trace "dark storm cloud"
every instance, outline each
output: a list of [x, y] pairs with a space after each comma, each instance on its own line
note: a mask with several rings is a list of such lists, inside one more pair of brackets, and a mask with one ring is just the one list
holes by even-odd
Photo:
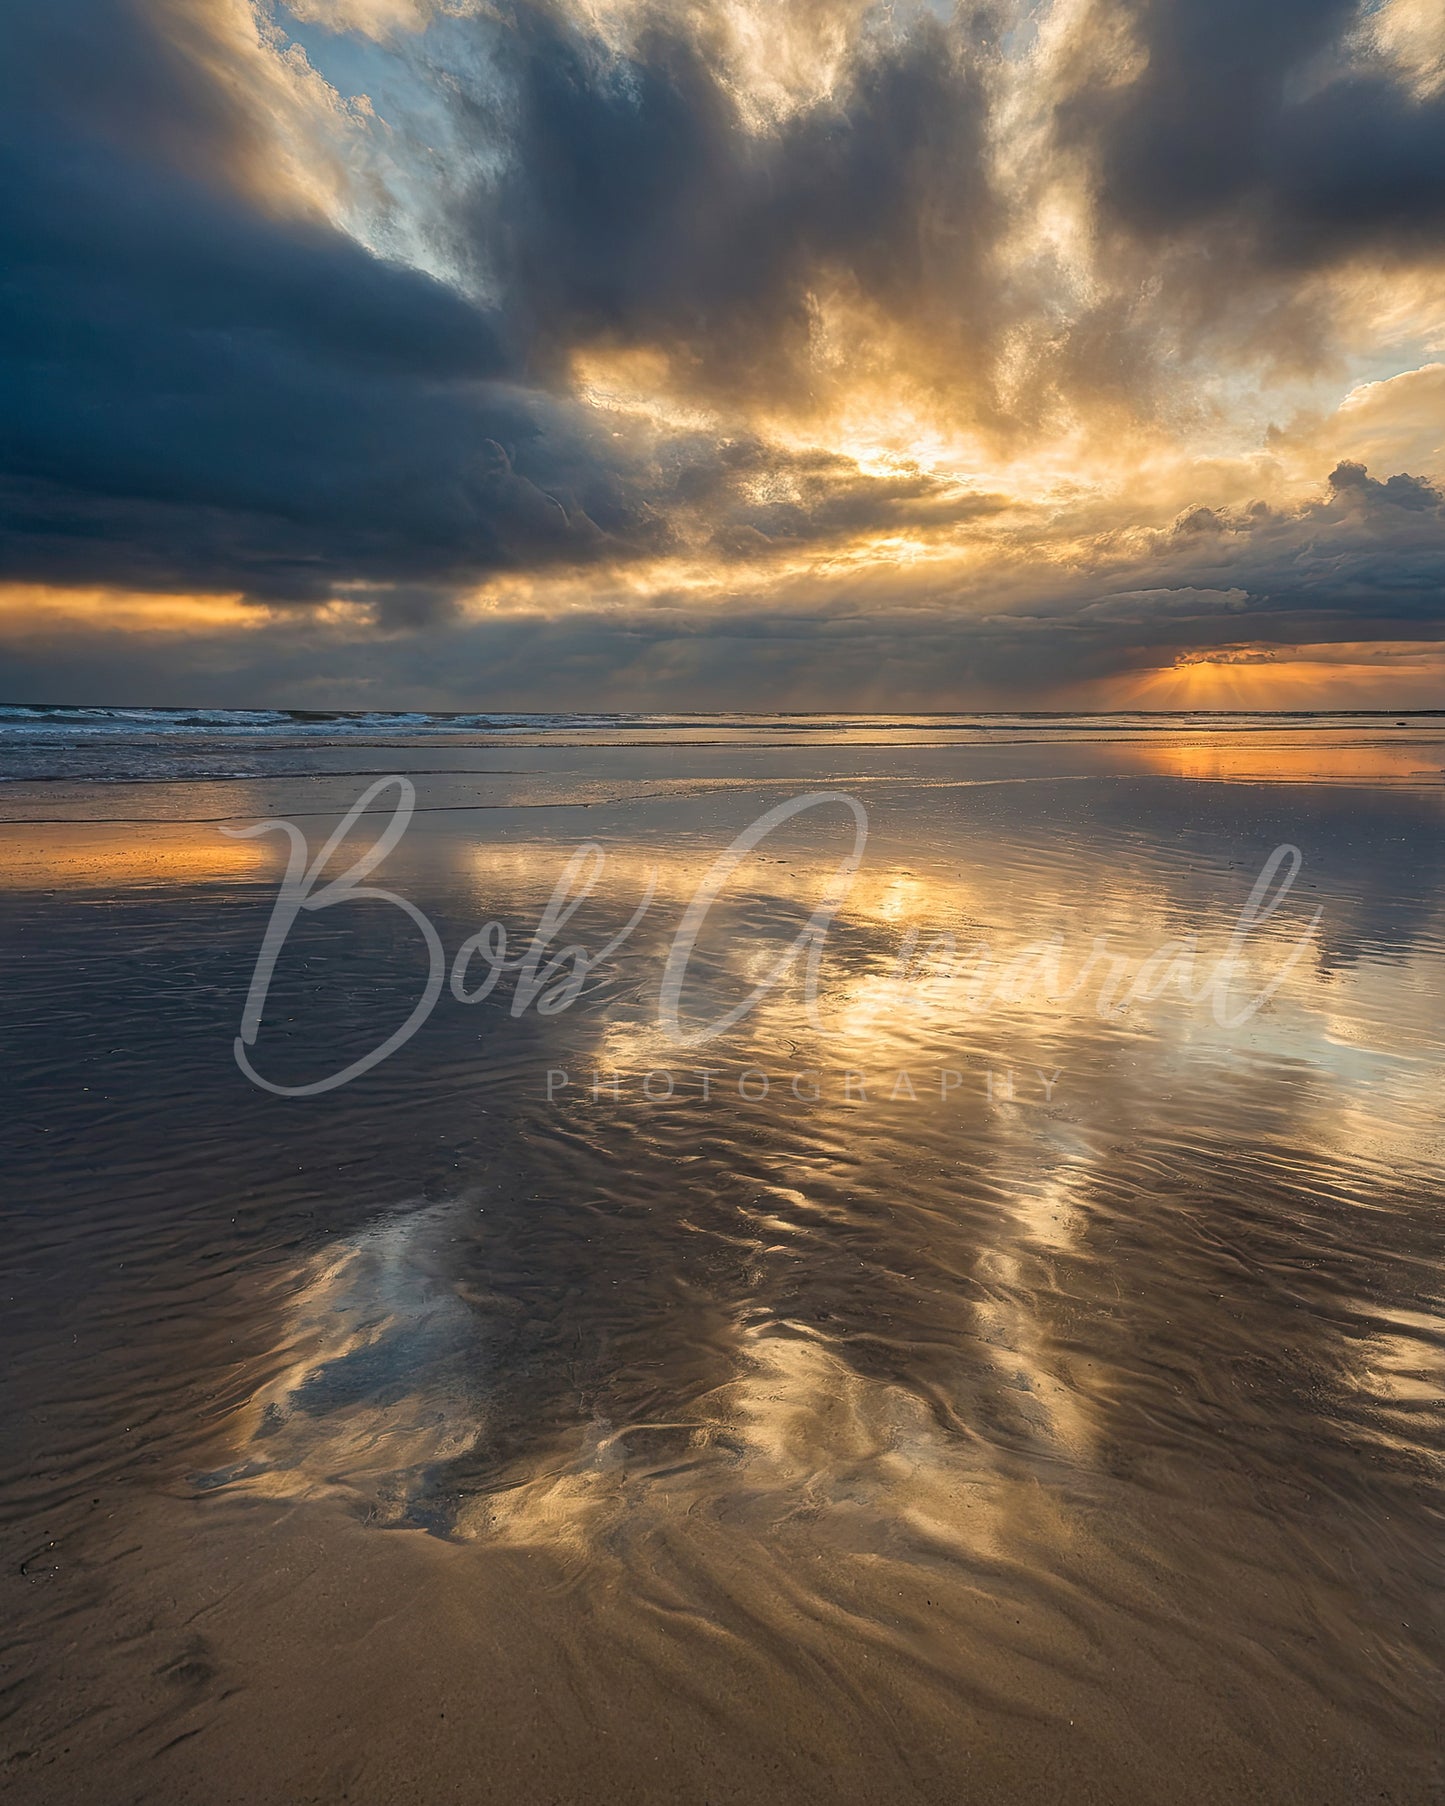
[[[382, 261], [333, 226], [264, 212], [241, 182], [259, 154], [243, 107], [174, 41], [181, 20], [202, 31], [206, 7], [164, 15], [99, 0], [36, 0], [20, 9], [0, 87], [0, 216], [11, 272], [0, 298], [0, 368], [9, 401], [0, 428], [0, 577], [157, 590], [236, 589], [263, 600], [323, 600], [359, 583], [396, 589], [387, 617], [421, 622], [492, 570], [624, 560], [679, 545], [726, 557], [975, 508], [924, 477], [865, 478], [844, 459], [772, 451], [755, 437], [639, 442], [567, 398], [563, 354], [578, 341], [675, 342], [716, 377], [781, 379], [807, 329], [808, 283], [826, 264], [896, 310], [933, 291], [923, 266], [939, 257], [962, 282], [984, 202], [977, 84], [937, 26], [881, 49], [854, 70], [848, 94], [771, 137], [752, 137], [700, 47], [682, 34], [653, 30], [630, 58], [609, 52], [546, 9], [521, 8], [487, 26], [493, 72], [507, 87], [505, 176], [476, 196], [466, 223], [498, 297], [487, 310], [419, 271]], [[493, 129], [485, 94], [467, 98], [479, 139]]]
[[748, 605], [700, 605], [683, 594], [457, 618], [432, 593], [398, 594], [371, 635], [295, 612], [265, 636], [192, 633], [157, 647], [120, 632], [88, 647], [38, 637], [11, 652], [12, 667], [27, 694], [104, 702], [121, 691], [136, 700], [242, 705], [263, 692], [292, 706], [352, 706], [379, 698], [388, 706], [590, 708], [605, 694], [610, 706], [708, 707], [722, 694], [751, 706], [823, 706], [843, 696], [851, 707], [993, 706], [1066, 697], [1081, 683], [1112, 680], [1223, 650], [1227, 662], [1288, 661], [1296, 646], [1445, 641], [1445, 498], [1427, 482], [1399, 473], [1381, 481], [1348, 463], [1337, 468], [1319, 498], [1295, 509], [1190, 510], [1141, 549], [1134, 538], [1097, 548], [1088, 568], [1043, 589], [1008, 592], [992, 577], [964, 589], [945, 579], [902, 594], [861, 577], [839, 593], [805, 581]]
[[488, 49], [480, 78], [460, 95], [473, 135], [485, 140], [502, 120], [504, 170], [473, 193], [462, 224], [481, 263], [494, 272], [527, 356], [546, 359], [580, 342], [675, 347], [699, 384], [775, 392], [804, 383], [814, 292], [830, 279], [899, 322], [979, 339], [991, 312], [986, 266], [1005, 212], [986, 175], [987, 91], [974, 52], [960, 32], [924, 15], [906, 32], [860, 39], [833, 91], [768, 126], [746, 121], [713, 45], [661, 11], [627, 51], [605, 45], [556, 7], [516, 6], [479, 26]]
[[0, 426], [0, 576], [157, 589], [237, 588], [263, 598], [325, 597], [340, 580], [459, 583], [496, 566], [589, 558], [610, 535], [646, 540], [648, 524], [615, 465], [597, 454], [576, 417], [515, 385], [493, 321], [439, 281], [379, 259], [329, 225], [267, 216], [220, 178], [228, 157], [244, 153], [225, 95], [172, 56], [140, 12], [88, 0], [52, 0], [22, 12], [0, 83], [0, 215], [9, 275], [0, 294], [0, 374], [7, 400]]
[[1402, 473], [1377, 481], [1362, 465], [1344, 462], [1330, 474], [1324, 495], [1297, 508], [1279, 509], [1260, 502], [1239, 510], [1189, 509], [1168, 530], [1154, 534], [1142, 556], [1131, 541], [1126, 552], [1101, 545], [1089, 577], [980, 622], [975, 651], [977, 666], [999, 682], [1018, 682], [1031, 672], [1039, 681], [1066, 682], [1070, 676], [1103, 676], [1168, 663], [1171, 657], [1244, 642], [1263, 647], [1445, 639], [1445, 495], [1421, 478]]
[[1240, 511], [1191, 510], [1156, 540], [1161, 569], [1188, 571], [1188, 581], [1207, 587], [1243, 589], [1251, 617], [1283, 616], [1281, 638], [1324, 640], [1398, 628], [1406, 638], [1417, 628], [1437, 630], [1445, 625], [1445, 496], [1429, 481], [1402, 472], [1378, 481], [1360, 463], [1342, 462], [1331, 472], [1324, 496], [1295, 509], [1278, 509], [1259, 503]]
[[706, 696], [700, 673], [751, 675], [759, 695], [778, 702], [807, 690], [925, 706], [948, 695], [973, 701], [1064, 692], [1081, 681], [1113, 678], [1241, 643], [1253, 649], [1231, 657], [1267, 657], [1270, 648], [1380, 641], [1426, 642], [1445, 639], [1445, 495], [1425, 480], [1401, 472], [1379, 481], [1356, 463], [1336, 467], [1316, 499], [1288, 510], [1259, 503], [1232, 512], [1194, 508], [1140, 545], [1135, 533], [1099, 543], [1076, 575], [1050, 583], [1030, 574], [1023, 595], [1006, 587], [996, 571], [961, 589], [955, 580], [888, 590], [863, 582], [831, 600], [800, 585], [788, 603], [764, 604], [746, 611], [707, 611], [667, 605], [478, 629], [492, 647], [504, 633], [523, 682], [528, 659], [562, 681], [592, 660], [611, 661], [621, 683], [628, 672], [665, 674], [689, 703]]
[[1346, 60], [1341, 38], [1359, 17], [1355, 0], [1141, 0], [1127, 10], [1146, 60], [1133, 81], [1083, 88], [1060, 108], [1065, 141], [1090, 148], [1098, 163], [1097, 198], [1105, 216], [1145, 237], [1179, 239], [1217, 229], [1214, 241], [1232, 272], [1252, 259], [1267, 267], [1326, 266], [1360, 253], [1439, 254], [1445, 249], [1445, 94], [1420, 97], [1390, 71]]

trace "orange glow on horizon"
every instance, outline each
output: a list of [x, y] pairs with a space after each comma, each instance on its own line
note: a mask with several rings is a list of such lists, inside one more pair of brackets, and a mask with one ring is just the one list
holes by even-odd
[[1383, 709], [1445, 706], [1445, 648], [1431, 644], [1381, 642], [1378, 646], [1358, 645], [1288, 648], [1246, 657], [1224, 653], [1218, 658], [1194, 657], [1145, 673], [1113, 689], [1116, 707], [1169, 710]]

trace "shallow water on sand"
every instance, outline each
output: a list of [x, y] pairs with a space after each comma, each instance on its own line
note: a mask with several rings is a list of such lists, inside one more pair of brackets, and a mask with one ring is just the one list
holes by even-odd
[[[1440, 1278], [1443, 738], [1433, 720], [1070, 726], [1065, 733], [777, 723], [595, 729], [527, 721], [502, 733], [370, 726], [308, 741], [288, 723], [75, 734], [53, 758], [30, 730], [4, 789], [0, 897], [7, 957], [2, 1760], [27, 1799], [1431, 1801], [1440, 1798], [1445, 1323]], [[448, 957], [493, 919], [521, 955], [578, 843], [600, 847], [593, 888], [554, 940], [595, 951], [653, 902], [567, 1009], [520, 1009], [515, 969], [474, 1004], [443, 991], [415, 1038], [342, 1089], [285, 1097], [247, 1083], [232, 1047], [283, 863], [280, 835], [231, 839], [220, 826], [288, 816], [316, 849], [376, 773], [410, 772], [418, 813], [371, 879], [424, 910]], [[304, 916], [281, 954], [253, 1060], [272, 1084], [301, 1087], [361, 1057], [408, 1015], [428, 974], [422, 931], [395, 903], [373, 899]], [[680, 922], [721, 851], [767, 809], [819, 790], [843, 795], [785, 820], [733, 874], [700, 927], [672, 1030], [658, 1008]], [[825, 937], [810, 1014], [801, 962], [713, 1039], [679, 1044], [767, 979], [825, 893], [864, 815], [867, 846]], [[1245, 937], [1237, 926], [1257, 875], [1282, 843], [1300, 852], [1294, 887]], [[354, 824], [353, 855], [382, 831], [382, 812]]]

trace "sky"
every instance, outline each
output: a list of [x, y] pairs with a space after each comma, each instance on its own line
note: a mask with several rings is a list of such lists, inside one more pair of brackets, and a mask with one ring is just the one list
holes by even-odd
[[930, 0], [512, 0], [9, 0], [0, 103], [0, 700], [167, 705], [504, 709], [1404, 708], [1445, 705], [1445, 0], [1020, 0], [956, 8]]

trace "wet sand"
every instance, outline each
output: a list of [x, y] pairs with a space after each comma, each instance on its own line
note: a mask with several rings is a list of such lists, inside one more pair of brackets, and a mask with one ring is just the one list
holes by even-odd
[[[1298, 728], [919, 745], [917, 727], [819, 744], [560, 744], [272, 745], [99, 747], [85, 770], [3, 788], [7, 1041], [3, 1717], [0, 1758], [15, 1797], [45, 1801], [1428, 1801], [1442, 1798], [1442, 1350], [1440, 1166], [1442, 745], [1420, 722]], [[278, 1098], [241, 1077], [231, 1047], [279, 874], [279, 842], [228, 840], [215, 822], [290, 816], [317, 847], [374, 771], [412, 770], [420, 811], [377, 878], [425, 909], [449, 955], [493, 917], [524, 947], [573, 848], [594, 839], [607, 864], [562, 938], [596, 949], [623, 925], [655, 874], [653, 909], [569, 1010], [512, 1014], [513, 975], [475, 1006], [444, 993], [416, 1038], [348, 1087]], [[821, 959], [818, 1026], [788, 982], [704, 1050], [679, 1050], [658, 1025], [658, 982], [687, 902], [722, 847], [766, 808], [813, 789], [843, 790], [867, 807], [869, 844]], [[988, 953], [995, 988], [1013, 956], [1056, 935], [1065, 982], [1103, 935], [1134, 977], [1162, 946], [1197, 937], [1197, 973], [1221, 957], [1256, 872], [1281, 841], [1301, 849], [1297, 887], [1250, 941], [1235, 1001], [1281, 969], [1317, 907], [1318, 928], [1270, 1001], [1235, 1027], [1172, 991], [1101, 1015], [1097, 980], [971, 1005], [968, 983], [900, 984], [897, 954], [911, 927]], [[302, 923], [280, 964], [256, 1054], [268, 1076], [296, 1084], [356, 1057], [408, 1012], [427, 965], [415, 928], [394, 906], [350, 904]], [[847, 814], [834, 805], [780, 827], [717, 902], [689, 967], [688, 1007], [700, 1021], [744, 996], [798, 933], [848, 843]]]

